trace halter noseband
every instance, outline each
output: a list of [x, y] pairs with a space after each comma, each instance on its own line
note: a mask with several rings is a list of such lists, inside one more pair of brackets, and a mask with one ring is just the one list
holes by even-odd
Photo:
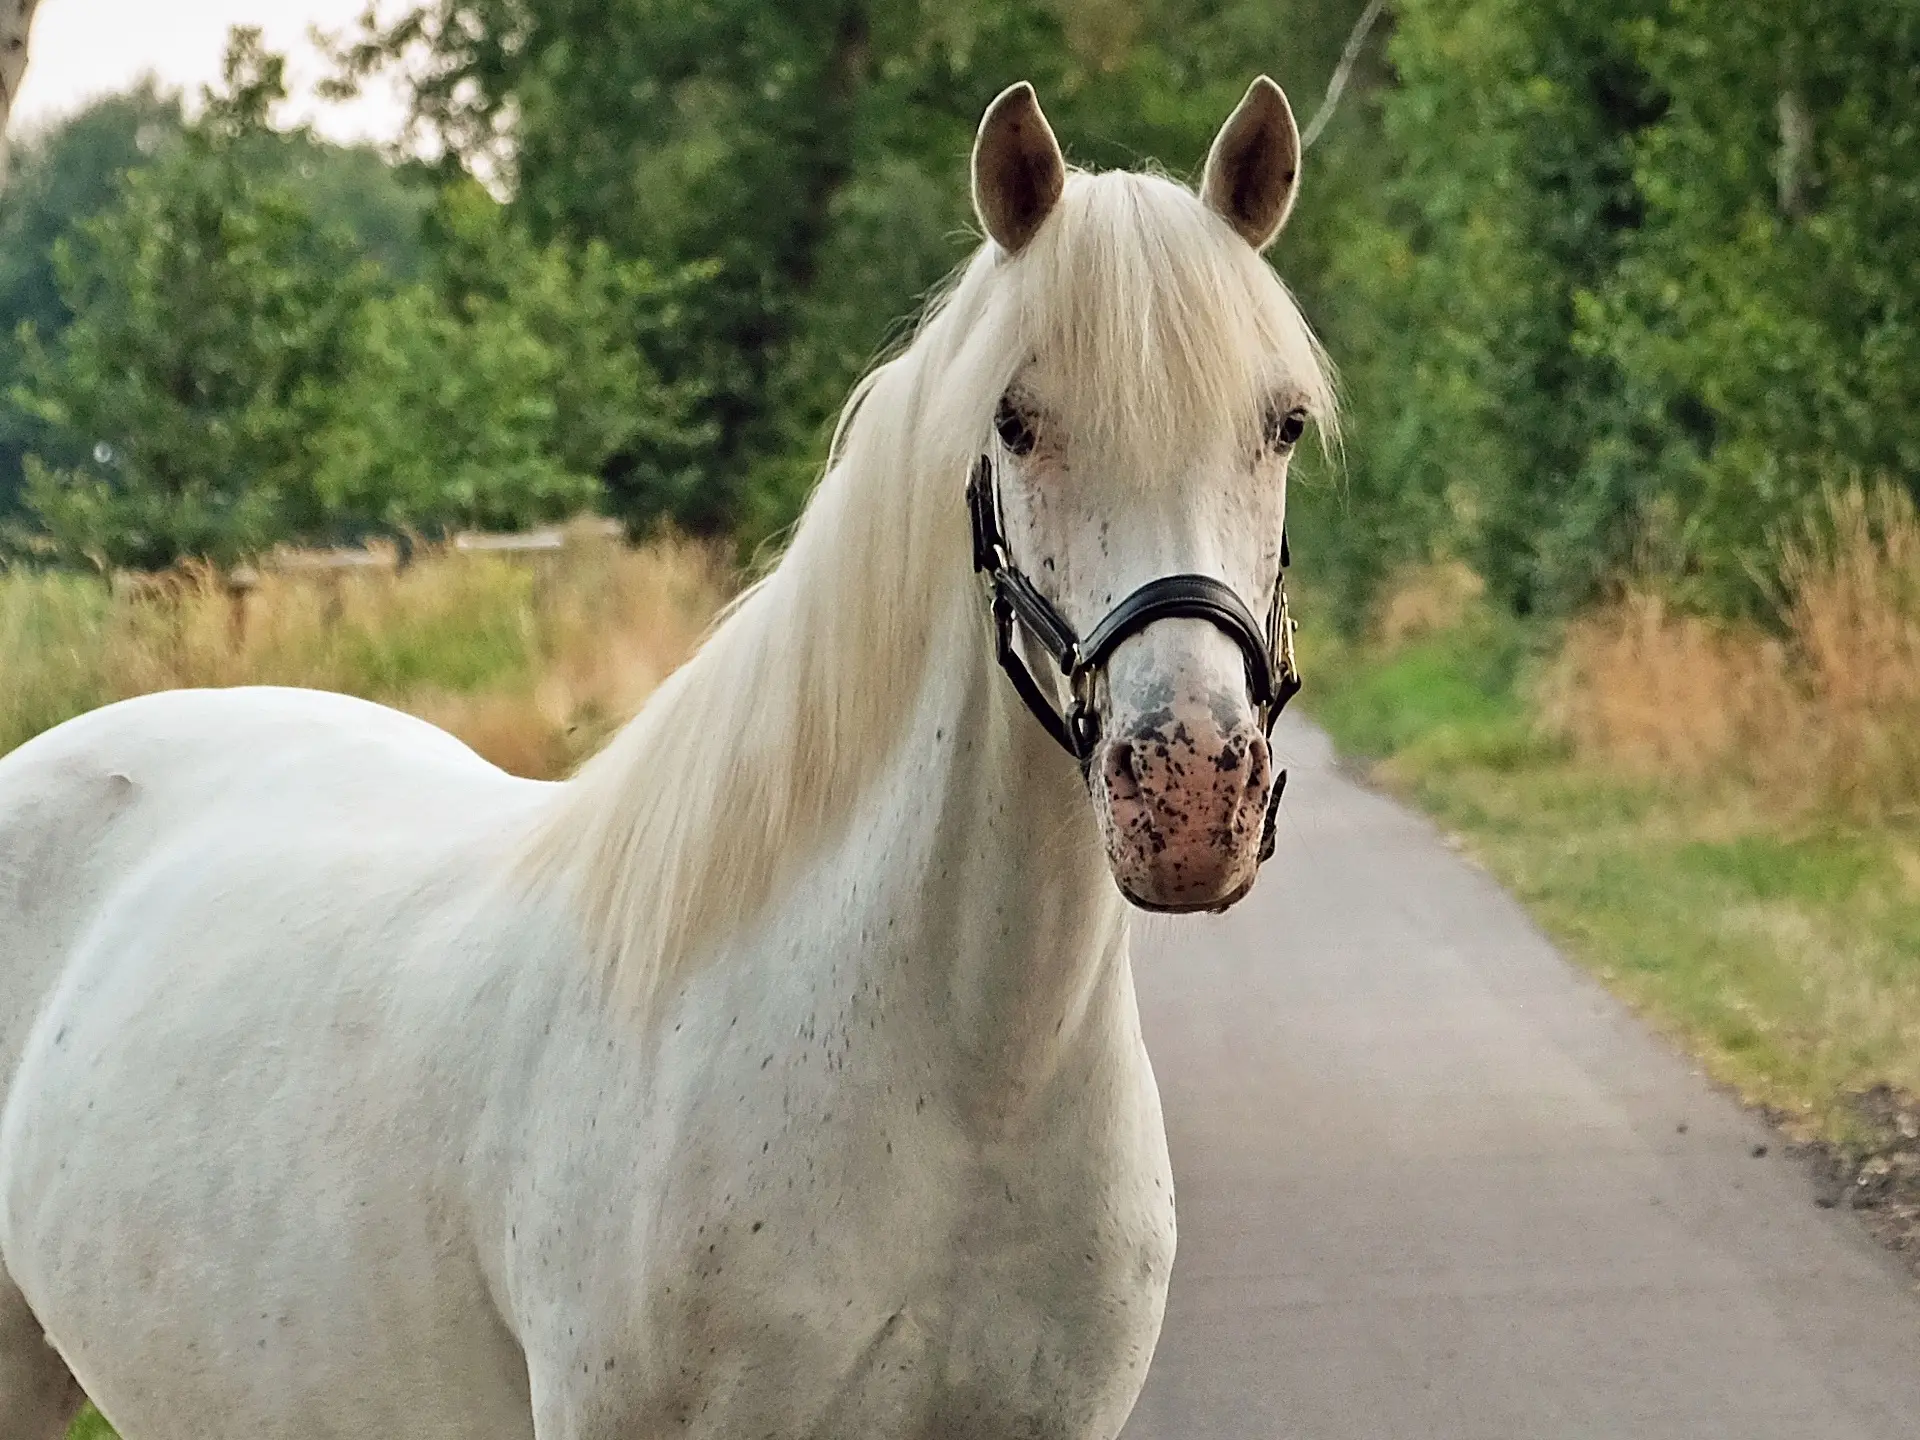
[[[991, 457], [981, 454], [967, 483], [975, 571], [988, 576], [999, 663], [1023, 701], [1050, 736], [1077, 761], [1085, 777], [1101, 734], [1093, 684], [1121, 643], [1162, 618], [1201, 618], [1224, 632], [1242, 652], [1250, 696], [1263, 731], [1269, 735], [1281, 710], [1300, 688], [1283, 574], [1290, 559], [1285, 535], [1265, 627], [1256, 621], [1238, 594], [1221, 580], [1198, 574], [1177, 574], [1148, 581], [1116, 604], [1084, 641], [1014, 562], [1005, 539]], [[1026, 664], [1015, 643], [1015, 621], [1054, 659], [1067, 683], [1071, 704], [1061, 713]], [[1277, 773], [1263, 831], [1260, 859], [1270, 858], [1274, 844], [1275, 817], [1287, 774]]]

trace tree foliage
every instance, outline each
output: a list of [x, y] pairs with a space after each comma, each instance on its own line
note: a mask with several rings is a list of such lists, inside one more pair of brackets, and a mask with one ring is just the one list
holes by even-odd
[[1626, 565], [1656, 565], [1681, 592], [1708, 606], [1741, 607], [1761, 595], [1772, 533], [1801, 514], [1823, 483], [1851, 476], [1920, 477], [1920, 269], [1908, 260], [1920, 230], [1920, 176], [1911, 159], [1920, 117], [1920, 14], [1913, 7], [1792, 0], [1762, 7], [1555, 0], [1406, 0], [1390, 43], [1391, 82], [1376, 90], [1351, 138], [1375, 148], [1379, 182], [1349, 194], [1333, 222], [1322, 315], [1354, 400], [1349, 512], [1314, 538], [1335, 553], [1355, 604], [1395, 564], [1441, 552], [1470, 560], [1515, 608], [1559, 610], [1582, 601]]
[[[80, 457], [60, 450], [60, 437], [5, 397], [25, 375], [21, 327], [29, 324], [42, 346], [54, 346], [73, 317], [61, 292], [55, 257], [63, 242], [74, 266], [87, 267], [92, 241], [88, 223], [121, 204], [123, 179], [179, 147], [186, 127], [179, 98], [144, 83], [128, 93], [107, 96], [21, 146], [0, 207], [0, 517], [16, 509], [28, 450], [64, 465]], [[373, 151], [328, 145], [303, 132], [265, 132], [247, 137], [240, 160], [257, 176], [287, 182], [320, 225], [346, 231], [360, 255], [378, 266], [380, 284], [422, 278], [429, 262], [421, 228], [430, 192], [405, 178]]]
[[[1315, 0], [1284, 15], [1267, 3], [988, 0], [959, 8], [909, 0], [833, 0], [803, 7], [752, 0], [433, 0], [362, 36], [346, 57], [357, 70], [396, 65], [409, 79], [423, 136], [463, 165], [511, 190], [513, 212], [544, 239], [605, 242], [616, 255], [657, 265], [711, 264], [711, 279], [686, 294], [677, 328], [648, 338], [648, 354], [664, 373], [697, 380], [708, 438], [687, 474], [698, 482], [666, 494], [638, 485], [622, 492], [696, 530], [774, 531], [794, 514], [817, 465], [827, 423], [849, 385], [971, 243], [964, 162], [983, 106], [1014, 77], [1035, 79], [1076, 160], [1104, 166], [1158, 157], [1181, 171], [1193, 166], [1254, 72], [1269, 69], [1304, 93], [1326, 72], [1352, 18], [1347, 5]], [[608, 35], [644, 36], [644, 43], [606, 44]]]
[[684, 418], [689, 396], [664, 385], [631, 339], [663, 305], [665, 286], [643, 262], [618, 263], [597, 243], [575, 250], [532, 242], [478, 185], [451, 188], [437, 210], [437, 285], [417, 284], [373, 301], [360, 320], [348, 377], [334, 399], [331, 420], [314, 448], [314, 481], [324, 510], [396, 528], [427, 531], [462, 525], [511, 528], [591, 508], [601, 496], [601, 476], [615, 457], [626, 456], [622, 474], [647, 473], [665, 487], [695, 438]]
[[1783, 515], [1798, 515], [1828, 484], [1872, 476], [1920, 487], [1920, 162], [1920, 9], [1912, 5], [1833, 4], [1802, 0], [1731, 9], [1683, 0], [1624, 27], [1631, 53], [1669, 104], [1633, 149], [1634, 180], [1644, 219], [1622, 243], [1617, 268], [1581, 302], [1580, 344], [1618, 369], [1623, 427], [1600, 438], [1641, 459], [1683, 528], [1675, 539], [1687, 564], [1720, 589], [1739, 585]]
[[83, 227], [84, 243], [55, 245], [60, 294], [73, 319], [52, 344], [25, 335], [25, 380], [16, 397], [65, 452], [53, 463], [29, 457], [25, 501], [56, 553], [101, 564], [157, 567], [185, 554], [227, 560], [281, 538], [315, 517], [306, 478], [306, 439], [322, 423], [331, 390], [346, 374], [351, 328], [371, 285], [371, 270], [343, 230], [321, 226], [296, 188], [250, 163], [250, 142], [266, 133], [270, 108], [284, 93], [280, 62], [244, 32], [228, 55], [225, 90], [210, 95], [205, 116], [164, 157], [126, 177], [122, 202]]
[[[146, 86], [96, 102], [65, 124], [19, 146], [0, 206], [0, 401], [23, 376], [23, 350], [17, 335], [28, 324], [43, 341], [59, 335], [71, 318], [55, 274], [54, 253], [58, 243], [77, 244], [84, 225], [118, 202], [123, 174], [144, 165], [179, 137], [182, 121], [177, 100]], [[17, 508], [25, 452], [36, 437], [31, 418], [17, 406], [0, 403], [0, 518]]]
[[1507, 600], [1523, 610], [1586, 584], [1603, 565], [1619, 500], [1586, 465], [1586, 447], [1613, 398], [1606, 365], [1576, 345], [1576, 297], [1606, 277], [1636, 216], [1628, 144], [1654, 105], [1621, 49], [1611, 19], [1574, 0], [1427, 0], [1401, 8], [1389, 50], [1396, 83], [1378, 90], [1368, 122], [1347, 132], [1350, 146], [1378, 147], [1378, 177], [1335, 213], [1323, 287], [1333, 303], [1328, 329], [1355, 408], [1347, 513], [1325, 539], [1361, 597], [1382, 571], [1439, 549], [1469, 558]]
[[[603, 243], [538, 245], [477, 184], [452, 185], [433, 200], [405, 188], [377, 158], [272, 129], [270, 113], [283, 94], [281, 61], [237, 31], [223, 86], [189, 127], [170, 104], [172, 144], [120, 174], [95, 165], [98, 211], [52, 244], [55, 289], [21, 331], [11, 416], [34, 453], [24, 458], [32, 547], [74, 562], [153, 568], [192, 555], [224, 563], [278, 542], [398, 528], [431, 532], [459, 525], [517, 526], [564, 516], [600, 502], [607, 471], [666, 492], [679, 485], [700, 432], [686, 417], [691, 391], [662, 382], [637, 341], [672, 322], [677, 298], [698, 274], [661, 278], [643, 261], [616, 261]], [[57, 217], [62, 207], [45, 203], [24, 213]]]
[[[1011, 79], [1034, 79], [1075, 161], [1096, 166], [1156, 161], [1188, 173], [1253, 72], [1274, 72], [1307, 118], [1363, 0], [988, 0], [959, 8], [920, 0], [416, 0], [339, 43], [345, 77], [387, 67], [406, 78], [427, 163], [391, 166], [258, 124], [222, 142], [214, 115], [155, 148], [139, 96], [77, 122], [26, 157], [0, 220], [0, 321], [34, 321], [36, 368], [0, 423], [0, 497], [7, 488], [5, 444], [29, 433], [43, 466], [33, 494], [49, 529], [94, 530], [124, 494], [200, 496], [142, 556], [359, 527], [512, 522], [592, 499], [643, 528], [661, 519], [755, 543], [796, 514], [845, 391], [972, 242], [964, 162], [981, 107]], [[1652, 565], [1698, 603], [1737, 608], [1762, 593], [1771, 536], [1832, 479], [1920, 475], [1920, 168], [1920, 10], [1848, 0], [1727, 7], [1696, 0], [1398, 0], [1374, 33], [1344, 107], [1309, 158], [1301, 211], [1272, 254], [1341, 365], [1349, 411], [1344, 467], [1299, 476], [1294, 537], [1357, 617], [1383, 575], [1435, 555], [1468, 560], [1515, 611], [1562, 612], [1627, 567]], [[20, 348], [0, 355], [1, 380], [21, 375]]]

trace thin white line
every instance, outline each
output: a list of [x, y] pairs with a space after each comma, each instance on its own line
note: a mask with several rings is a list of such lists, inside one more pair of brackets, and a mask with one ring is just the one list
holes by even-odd
[[1302, 136], [1301, 147], [1303, 152], [1314, 144], [1332, 116], [1367, 37], [1385, 5], [1385, 0], [1371, 0], [1351, 30], [1323, 99]]

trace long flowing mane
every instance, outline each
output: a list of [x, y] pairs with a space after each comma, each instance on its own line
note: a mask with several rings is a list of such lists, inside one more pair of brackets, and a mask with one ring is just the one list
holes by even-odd
[[[569, 784], [528, 855], [536, 878], [571, 892], [592, 948], [616, 989], [646, 1007], [667, 978], [760, 908], [804, 857], [831, 839], [891, 752], [923, 687], [932, 647], [956, 640], [938, 624], [957, 588], [971, 585], [963, 481], [984, 444], [998, 396], [1029, 357], [1049, 356], [1086, 391], [1072, 401], [1098, 443], [1149, 457], [1175, 455], [1196, 436], [1257, 424], [1257, 398], [1278, 367], [1303, 389], [1324, 430], [1333, 421], [1333, 392], [1322, 354], [1287, 292], [1263, 260], [1185, 187], [1157, 175], [1072, 173], [1057, 210], [1017, 258], [984, 244], [929, 305], [909, 345], [858, 383], [841, 415], [824, 475], [781, 563], [733, 605], [698, 652]], [[984, 615], [963, 637], [989, 647]]]

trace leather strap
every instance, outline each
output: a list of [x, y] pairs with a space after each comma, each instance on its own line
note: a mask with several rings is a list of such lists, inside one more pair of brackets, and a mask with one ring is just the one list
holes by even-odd
[[[991, 580], [997, 659], [1021, 698], [1052, 738], [1087, 770], [1099, 738], [1099, 722], [1091, 702], [1092, 680], [1124, 641], [1162, 618], [1196, 618], [1210, 622], [1233, 639], [1243, 654], [1251, 699], [1267, 732], [1301, 684], [1293, 660], [1292, 623], [1287, 610], [1283, 574], [1278, 574], [1264, 632], [1235, 590], [1216, 578], [1195, 574], [1172, 575], [1147, 582], [1117, 604], [1083, 643], [1069, 623], [1013, 562], [1002, 529], [991, 459], [983, 453], [968, 478], [967, 495], [972, 531], [974, 569]], [[1025, 663], [1015, 640], [1016, 622], [1052, 657], [1068, 684], [1073, 701], [1063, 714]], [[1270, 808], [1262, 849], [1271, 849], [1273, 816]], [[1284, 533], [1281, 552], [1282, 572], [1290, 556]]]
[[1269, 640], [1234, 589], [1212, 577], [1195, 574], [1179, 574], [1149, 581], [1123, 599], [1099, 624], [1083, 646], [1083, 663], [1096, 667], [1104, 666], [1121, 643], [1160, 619], [1189, 618], [1205, 620], [1235, 639], [1245, 658], [1251, 698], [1258, 707], [1270, 704], [1275, 688]]

